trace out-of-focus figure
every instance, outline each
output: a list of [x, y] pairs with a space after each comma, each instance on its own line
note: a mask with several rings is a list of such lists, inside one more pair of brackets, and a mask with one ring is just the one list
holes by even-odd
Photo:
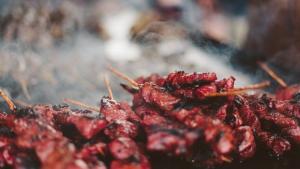
[[198, 4], [201, 15], [201, 21], [199, 25], [201, 32], [205, 35], [220, 42], [232, 44], [239, 47], [247, 30], [247, 26], [245, 22], [245, 17], [244, 19], [245, 14], [246, 0], [230, 0], [232, 1], [226, 0], [196, 0], [195, 2]]
[[[266, 61], [287, 74], [291, 72], [294, 74], [300, 74], [300, 70], [299, 66], [300, 60], [300, 0], [248, 0], [243, 2], [239, 0], [232, 1], [226, 0], [196, 0], [196, 1], [200, 8], [202, 16], [201, 29], [200, 29], [202, 33], [220, 42], [228, 44], [233, 44], [244, 51], [237, 56], [239, 60], [248, 66], [251, 65], [255, 67], [257, 61]], [[235, 22], [239, 20], [236, 16], [240, 16], [247, 22], [241, 27], [239, 27], [240, 25], [235, 26]], [[231, 41], [237, 35], [239, 36], [237, 45]], [[242, 29], [242, 35], [238, 32]]]
[[250, 27], [246, 42], [244, 48], [249, 55], [253, 55], [272, 63], [279, 67], [291, 72], [296, 73], [296, 72], [300, 73], [299, 63], [300, 63], [300, 0], [251, 0], [249, 8], [249, 19]]

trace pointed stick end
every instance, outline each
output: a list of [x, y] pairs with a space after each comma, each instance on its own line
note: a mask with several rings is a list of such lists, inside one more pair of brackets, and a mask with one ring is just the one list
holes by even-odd
[[133, 86], [135, 87], [139, 87], [141, 85], [139, 84], [131, 78], [123, 73], [116, 69], [110, 65], [107, 65], [108, 70], [114, 74], [118, 77], [128, 82]]
[[112, 99], [113, 101], [114, 97], [113, 98], [112, 88], [111, 87], [109, 78], [107, 74], [104, 74], [103, 77], [105, 84], [106, 88], [107, 88], [110, 99]]
[[263, 70], [278, 83], [281, 87], [286, 88], [288, 86], [286, 82], [277, 74], [265, 63], [260, 61], [257, 62], [257, 63], [260, 67]]
[[5, 94], [3, 90], [0, 89], [0, 95], [4, 100], [8, 106], [11, 111], [15, 112], [16, 110], [17, 109], [15, 105], [9, 97]]

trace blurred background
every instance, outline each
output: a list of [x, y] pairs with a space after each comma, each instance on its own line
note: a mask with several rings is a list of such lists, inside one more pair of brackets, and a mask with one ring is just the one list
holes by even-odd
[[[111, 65], [133, 78], [140, 76], [146, 76], [152, 73], [159, 73], [164, 75], [171, 71], [178, 70], [206, 72], [216, 72], [219, 78], [231, 76], [236, 77], [238, 86], [254, 83], [269, 78], [257, 65], [258, 61], [266, 62], [289, 83], [296, 83], [299, 79], [299, 48], [300, 4], [297, 0], [156, 0], [21, 0], [0, 0], [0, 88], [6, 91], [13, 99], [31, 104], [36, 103], [49, 103], [54, 104], [61, 103], [64, 98], [70, 98], [94, 105], [98, 104], [101, 97], [107, 93], [103, 80], [103, 75], [107, 73], [107, 65]], [[127, 100], [131, 97], [119, 87], [120, 80], [110, 76], [113, 93], [117, 99]]]

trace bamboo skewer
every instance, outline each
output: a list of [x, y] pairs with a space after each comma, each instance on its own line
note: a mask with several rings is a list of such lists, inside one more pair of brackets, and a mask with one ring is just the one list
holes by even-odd
[[0, 95], [5, 101], [11, 111], [15, 111], [16, 110], [16, 106], [15, 105], [7, 95], [0, 89]]
[[209, 94], [205, 96], [208, 97], [217, 97], [228, 96], [241, 94], [245, 93], [250, 90], [254, 90], [259, 89], [266, 87], [270, 85], [270, 82], [268, 81], [263, 81], [263, 82], [255, 84], [242, 87], [231, 89], [227, 91], [221, 92], [209, 93]]
[[207, 97], [221, 97], [226, 96], [237, 95], [246, 93], [248, 90], [240, 90], [236, 91], [228, 91], [220, 92], [210, 93], [204, 96]]
[[123, 73], [121, 72], [109, 65], [108, 68], [110, 71], [120, 78], [125, 80], [130, 83], [133, 87], [138, 88], [140, 87], [140, 84], [139, 84], [129, 77]]
[[107, 75], [104, 75], [104, 80], [106, 87], [107, 88], [110, 99], [114, 100], [112, 99], [114, 99], [111, 86], [110, 83], [110, 82]]
[[69, 103], [77, 106], [85, 108], [92, 111], [99, 112], [100, 112], [99, 108], [96, 108], [98, 107], [88, 105], [79, 101], [78, 101], [71, 99], [65, 98], [67, 99], [62, 100], [66, 103]]
[[279, 85], [283, 87], [287, 87], [288, 86], [285, 81], [276, 74], [267, 64], [262, 62], [258, 62], [258, 64], [268, 75], [269, 73], [269, 77], [270, 75]]

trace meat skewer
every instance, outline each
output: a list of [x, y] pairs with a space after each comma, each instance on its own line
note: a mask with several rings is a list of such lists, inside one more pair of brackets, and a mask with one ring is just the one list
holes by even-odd
[[[276, 155], [280, 155], [284, 153], [285, 152], [290, 150], [290, 144], [287, 140], [283, 138], [264, 131], [261, 131], [260, 127], [257, 127], [257, 131], [256, 136], [260, 138]], [[270, 83], [268, 81], [258, 84], [248, 86], [250, 87], [239, 88], [235, 91], [233, 87], [233, 89], [228, 89], [228, 93], [225, 94], [226, 97], [228, 95], [231, 94], [230, 92], [239, 92], [243, 91], [243, 89], [256, 89], [264, 87], [269, 85]], [[255, 149], [253, 143], [247, 143], [250, 147], [249, 147], [251, 151], [246, 153], [245, 153], [243, 149], [240, 150], [241, 156], [245, 158], [252, 156], [254, 155]], [[244, 115], [246, 121], [248, 120], [252, 123], [248, 123], [249, 125], [251, 124], [251, 128], [253, 127], [255, 128], [256, 123], [254, 123], [250, 121], [254, 120], [248, 119], [250, 117], [247, 117], [248, 115]], [[237, 133], [243, 132], [247, 133], [251, 132], [248, 130], [244, 130], [244, 129]], [[149, 85], [145, 82], [142, 91], [146, 85], [147, 86]], [[168, 112], [170, 110], [168, 109], [162, 109]], [[253, 113], [252, 113], [257, 119], [259, 118]], [[243, 145], [245, 144], [245, 141], [242, 141]], [[252, 137], [252, 142], [254, 141], [253, 136]], [[236, 93], [233, 93], [233, 94], [237, 94]], [[237, 93], [238, 94], [240, 94], [241, 93]], [[223, 96], [224, 96], [224, 95], [220, 95]], [[250, 134], [245, 134], [248, 135]]]
[[[55, 112], [60, 108], [53, 109], [49, 106], [39, 105], [35, 107], [18, 110], [12, 114], [5, 114], [1, 113], [1, 126], [6, 125], [13, 134], [6, 135], [1, 132], [1, 138], [5, 138], [12, 139], [10, 143], [13, 149], [8, 151], [9, 155], [5, 155], [5, 157], [9, 157], [11, 161], [6, 161], [6, 167], [20, 168], [56, 168], [60, 169], [67, 168], [89, 168], [102, 166], [103, 169], [104, 164], [99, 161], [92, 163], [88, 160], [76, 156], [76, 152], [75, 145], [63, 135], [62, 131], [57, 130], [54, 121], [56, 121], [53, 116], [56, 116], [58, 112]], [[18, 154], [23, 152], [25, 150], [29, 152], [24, 152], [25, 158], [18, 157]], [[26, 163], [28, 159], [33, 159], [34, 161]], [[87, 129], [89, 127], [83, 126]], [[4, 155], [5, 151], [1, 154]]]
[[270, 85], [270, 82], [269, 81], [265, 81], [263, 82], [251, 85], [238, 88], [229, 89], [228, 91], [222, 92], [211, 93], [205, 96], [208, 97], [215, 97], [224, 96], [237, 95], [245, 93], [250, 90], [259, 89], [264, 88]]
[[[270, 85], [270, 82], [268, 81], [263, 81], [263, 82], [251, 85], [238, 88], [229, 89], [228, 91], [222, 92], [213, 92], [206, 95], [204, 96], [207, 97], [214, 97], [227, 96], [241, 94], [246, 92], [249, 90], [260, 89], [266, 87]], [[126, 75], [117, 70], [111, 66], [109, 66], [109, 70], [117, 76], [129, 82], [135, 90], [136, 90], [141, 87], [142, 87], [142, 84], [139, 84], [135, 81]], [[214, 78], [215, 80], [215, 75], [201, 74], [210, 78], [213, 80]], [[172, 74], [168, 77], [166, 77], [170, 79], [174, 78]], [[184, 73], [182, 72], [178, 72], [182, 75]], [[189, 77], [184, 77], [190, 79], [192, 79]], [[199, 77], [201, 76], [200, 74]], [[211, 77], [208, 76], [213, 76]], [[185, 80], [180, 80], [183, 81]], [[193, 82], [188, 82], [191, 83]], [[177, 74], [176, 76], [178, 76]], [[170, 81], [172, 81], [171, 79]]]
[[[133, 87], [125, 85], [125, 89], [133, 95], [133, 102], [132, 106], [125, 102], [119, 102], [114, 99], [108, 77], [104, 75], [104, 81], [107, 88], [109, 97], [102, 97], [99, 107], [90, 106], [75, 100], [69, 99], [64, 100], [87, 110], [72, 110], [66, 105], [35, 105], [17, 110], [12, 113], [0, 113], [0, 167], [14, 167], [25, 159], [20, 157], [24, 154], [43, 168], [47, 166], [57, 168], [106, 169], [106, 164], [111, 169], [150, 169], [154, 156], [159, 155], [163, 160], [167, 157], [175, 160], [169, 165], [176, 166], [178, 159], [199, 167], [214, 167], [252, 158], [257, 154], [257, 149], [268, 149], [274, 156], [278, 157], [290, 151], [295, 151], [300, 142], [300, 103], [296, 98], [284, 101], [266, 96], [244, 94], [249, 90], [262, 88], [268, 86], [270, 82], [265, 82], [238, 88], [234, 87], [234, 76], [221, 80], [216, 80], [214, 73], [196, 73], [174, 72], [165, 77], [155, 74], [133, 80], [119, 72], [119, 76], [125, 77]], [[210, 96], [217, 94], [223, 97]]]
[[262, 119], [261, 116], [256, 113], [255, 112], [249, 102], [245, 97], [241, 96], [237, 96], [235, 99], [235, 103], [238, 108], [244, 124], [250, 126], [252, 129], [254, 134], [259, 138], [262, 143], [266, 145], [276, 156], [279, 156], [290, 150], [291, 146], [290, 142], [286, 139], [276, 134], [273, 134], [269, 132], [262, 129], [262, 125], [261, 123]]
[[104, 115], [109, 124], [108, 125], [104, 132], [111, 140], [108, 146], [110, 152], [114, 159], [111, 163], [111, 169], [124, 169], [128, 168], [139, 169], [150, 169], [150, 165], [148, 160], [145, 155], [141, 152], [140, 148], [133, 139], [137, 136], [138, 132], [138, 128], [137, 123], [139, 122], [139, 118], [136, 115], [126, 103], [119, 103], [113, 100], [113, 96], [109, 81], [106, 75], [104, 79], [109, 94], [109, 98], [104, 97], [101, 101], [100, 108], [101, 111]]
[[[222, 125], [220, 121], [218, 122], [203, 115], [197, 114], [197, 111], [193, 113], [188, 113], [186, 119], [179, 118], [181, 112], [189, 112], [185, 110], [180, 111], [176, 111], [175, 106], [182, 100], [173, 96], [169, 93], [162, 87], [150, 82], [146, 82], [138, 85], [140, 91], [133, 97], [139, 98], [143, 103], [134, 103], [135, 110], [140, 117], [145, 119], [145, 123], [149, 125], [161, 126], [155, 122], [148, 121], [147, 119], [159, 119], [165, 122], [160, 122], [165, 124], [167, 120], [161, 115], [164, 113], [179, 121], [180, 124], [183, 124], [187, 127], [193, 129], [198, 129], [202, 130], [207, 134], [204, 139], [206, 144], [210, 145], [214, 153], [213, 157], [210, 158], [203, 161], [197, 163], [204, 163], [207, 165], [213, 165], [227, 161], [231, 161], [228, 155], [233, 149], [233, 137], [230, 129]], [[155, 145], [149, 143], [156, 142], [155, 140], [161, 137], [172, 137], [178, 137], [173, 135], [169, 133], [151, 134], [151, 129], [148, 129], [146, 124], [146, 130], [149, 130], [150, 134], [148, 138], [148, 148], [151, 149], [156, 150]], [[163, 151], [170, 151], [176, 155], [182, 154], [176, 149], [173, 152], [167, 148]], [[181, 148], [183, 152], [188, 151], [188, 145], [185, 145], [186, 148]], [[179, 130], [178, 127], [170, 125], [169, 127], [174, 129]], [[181, 136], [178, 140], [182, 140], [182, 145], [185, 141], [181, 137], [185, 136]], [[151, 105], [158, 108], [156, 109], [150, 109]], [[213, 138], [218, 135], [220, 138], [216, 140]], [[176, 144], [171, 147], [176, 147], [181, 144]], [[212, 135], [208, 134], [213, 131], [215, 133]], [[156, 144], [161, 145], [160, 140]], [[201, 78], [201, 75], [197, 75], [199, 79]], [[158, 147], [165, 147], [162, 145]], [[163, 126], [158, 128], [164, 128]], [[193, 83], [192, 81], [189, 83]]]

